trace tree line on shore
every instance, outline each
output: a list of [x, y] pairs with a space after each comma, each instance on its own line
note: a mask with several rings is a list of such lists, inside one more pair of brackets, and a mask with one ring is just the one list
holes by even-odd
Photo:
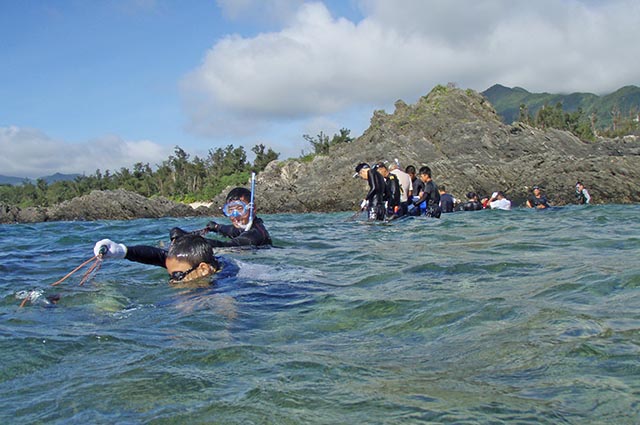
[[[72, 180], [64, 180], [48, 183], [41, 178], [34, 183], [28, 180], [19, 185], [0, 185], [0, 204], [13, 205], [23, 208], [32, 207], [48, 207], [89, 193], [94, 190], [109, 190], [124, 189], [149, 198], [160, 196], [179, 202], [209, 201], [229, 186], [243, 185], [248, 182], [251, 172], [261, 172], [271, 161], [279, 159], [279, 153], [259, 143], [250, 150], [256, 155], [253, 162], [248, 161], [244, 147], [228, 146], [209, 151], [205, 158], [193, 157], [180, 147], [176, 146], [172, 155], [154, 168], [147, 163], [136, 162], [131, 169], [124, 167], [115, 171], [97, 169], [94, 174], [78, 176]], [[306, 161], [311, 160], [315, 155], [328, 153], [330, 147], [337, 144], [351, 142], [350, 130], [343, 128], [331, 138], [322, 132], [315, 138], [305, 134], [303, 138], [312, 145], [313, 152], [306, 154], [302, 151], [301, 160]]]
[[597, 136], [608, 138], [613, 138], [632, 134], [636, 135], [640, 134], [640, 125], [639, 120], [640, 114], [635, 110], [631, 110], [627, 115], [623, 115], [618, 108], [614, 108], [611, 112], [612, 118], [612, 125], [602, 129], [598, 129], [597, 124], [597, 117], [595, 113], [586, 115], [580, 107], [575, 112], [564, 112], [562, 103], [559, 102], [554, 106], [545, 105], [536, 112], [535, 116], [529, 113], [527, 104], [520, 104], [518, 121], [540, 128], [554, 128], [568, 131], [572, 133], [583, 140], [591, 141], [595, 141]]

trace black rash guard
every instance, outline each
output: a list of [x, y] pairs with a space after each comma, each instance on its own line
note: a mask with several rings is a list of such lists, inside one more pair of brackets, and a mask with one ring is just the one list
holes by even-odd
[[140, 245], [138, 246], [128, 246], [125, 258], [130, 261], [166, 268], [166, 260], [168, 253], [168, 251], [157, 247]]
[[387, 196], [388, 207], [392, 212], [395, 207], [400, 205], [400, 190], [401, 192], [400, 185], [398, 179], [395, 175], [390, 173], [385, 180]]
[[432, 217], [439, 218], [441, 214], [441, 209], [439, 205], [440, 201], [440, 195], [436, 185], [433, 181], [429, 181], [424, 184], [424, 189], [421, 196], [418, 200], [414, 202], [414, 205], [417, 206], [426, 201], [426, 215]]
[[255, 216], [251, 227], [248, 231], [238, 228], [232, 225], [218, 225], [215, 232], [229, 238], [229, 241], [223, 241], [209, 238], [205, 238], [208, 244], [213, 247], [228, 247], [251, 246], [270, 246], [272, 243], [270, 236], [264, 225], [263, 220]]
[[528, 199], [528, 200], [533, 208], [537, 208], [540, 204], [541, 205], [545, 208], [549, 208], [550, 206], [547, 199], [545, 195], [540, 195], [540, 197], [536, 197], [535, 195], [530, 195]]
[[373, 207], [377, 206], [384, 205], [386, 189], [386, 183], [384, 177], [377, 171], [377, 167], [372, 167], [374, 168], [369, 169], [368, 176], [368, 184], [370, 189], [365, 198], [369, 203], [369, 207]]

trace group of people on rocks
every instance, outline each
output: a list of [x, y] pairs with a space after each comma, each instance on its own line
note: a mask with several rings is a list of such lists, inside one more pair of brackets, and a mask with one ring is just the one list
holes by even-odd
[[[447, 192], [444, 185], [439, 186], [433, 181], [431, 169], [427, 166], [423, 166], [416, 172], [415, 166], [409, 165], [403, 171], [397, 161], [388, 165], [382, 161], [371, 166], [366, 163], [359, 163], [355, 168], [355, 173], [353, 177], [360, 177], [368, 182], [369, 189], [360, 206], [360, 211], [367, 211], [369, 220], [391, 220], [408, 215], [413, 216], [424, 215], [428, 217], [440, 218], [442, 213], [451, 213], [455, 211], [476, 211], [486, 209], [510, 210], [512, 206], [511, 202], [502, 191], [493, 192], [490, 197], [480, 197], [474, 192], [466, 193], [466, 202], [460, 202]], [[550, 208], [550, 203], [537, 185], [532, 188], [532, 192], [525, 203], [526, 207], [539, 209]], [[591, 198], [587, 190], [582, 183], [578, 182], [575, 187], [578, 204], [590, 204]]]

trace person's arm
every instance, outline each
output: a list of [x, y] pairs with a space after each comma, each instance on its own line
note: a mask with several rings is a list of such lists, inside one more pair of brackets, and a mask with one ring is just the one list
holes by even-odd
[[263, 224], [262, 220], [258, 218], [255, 218], [251, 229], [247, 231], [243, 231], [232, 226], [236, 230], [232, 232], [235, 236], [228, 241], [224, 241], [206, 238], [206, 240], [209, 245], [213, 247], [227, 247], [250, 246], [254, 246], [271, 245], [271, 240], [269, 234]]
[[588, 204], [590, 203], [591, 198], [589, 192], [588, 193], [587, 189], [583, 189], [583, 193], [585, 197], [585, 203]]
[[163, 249], [151, 246], [139, 245], [141, 246], [131, 246], [127, 248], [127, 252], [124, 258], [128, 260], [145, 264], [163, 267], [166, 268], [167, 251]]
[[94, 246], [94, 254], [104, 259], [112, 258], [119, 259], [125, 259], [136, 262], [163, 267], [166, 267], [165, 261], [167, 256], [167, 251], [160, 248], [149, 246], [132, 246], [128, 247], [123, 244], [116, 243], [108, 239], [104, 239], [97, 242]]

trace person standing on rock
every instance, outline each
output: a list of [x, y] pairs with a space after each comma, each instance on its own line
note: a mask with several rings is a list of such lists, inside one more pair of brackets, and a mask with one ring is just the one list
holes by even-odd
[[550, 206], [547, 199], [545, 195], [542, 194], [540, 187], [536, 185], [532, 189], [532, 194], [528, 198], [525, 205], [529, 208], [544, 209], [549, 208]]
[[419, 198], [413, 202], [412, 206], [415, 208], [419, 208], [420, 204], [424, 202], [426, 203], [426, 210], [425, 215], [428, 217], [440, 218], [442, 210], [439, 205], [440, 203], [440, 195], [437, 186], [431, 176], [431, 168], [424, 166], [420, 168], [418, 175], [420, 179], [424, 184], [424, 188]]
[[378, 167], [371, 168], [365, 163], [360, 163], [355, 168], [355, 173], [353, 177], [359, 177], [367, 181], [369, 186], [369, 191], [361, 204], [361, 210], [367, 209], [368, 213], [368, 219], [380, 221], [384, 220], [386, 211], [384, 204], [385, 200], [386, 184], [384, 178], [376, 169]]
[[591, 196], [587, 190], [584, 186], [582, 182], [578, 181], [576, 184], [575, 189], [576, 193], [576, 197], [579, 204], [589, 204], [591, 200]]

